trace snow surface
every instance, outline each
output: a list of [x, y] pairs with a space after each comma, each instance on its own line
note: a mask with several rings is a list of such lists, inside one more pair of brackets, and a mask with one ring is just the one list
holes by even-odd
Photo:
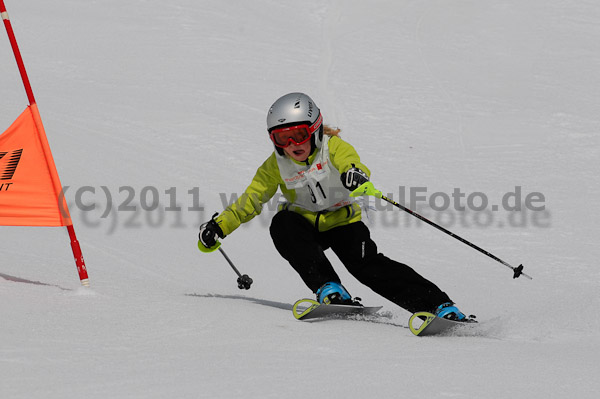
[[[599, 248], [600, 99], [600, 5], [596, 0], [412, 1], [249, 1], [193, 0], [5, 1], [12, 21], [67, 196], [90, 275], [91, 289], [80, 288], [65, 228], [0, 227], [0, 398], [281, 398], [334, 397], [595, 398], [600, 389]], [[273, 100], [290, 91], [306, 91], [316, 100], [329, 124], [343, 128], [343, 137], [357, 147], [377, 186], [398, 198], [399, 187], [427, 187], [428, 193], [485, 193], [493, 205], [518, 185], [524, 194], [542, 192], [546, 211], [493, 212], [494, 222], [474, 224], [475, 212], [425, 213], [513, 265], [523, 263], [534, 280], [512, 279], [509, 269], [428, 226], [419, 226], [398, 210], [377, 211], [371, 219], [372, 234], [382, 253], [413, 266], [444, 289], [465, 312], [477, 314], [481, 323], [475, 335], [416, 338], [405, 328], [410, 314], [363, 287], [331, 256], [349, 291], [370, 305], [385, 305], [381, 323], [346, 321], [300, 323], [291, 316], [291, 302], [311, 294], [272, 246], [268, 233], [270, 209], [223, 241], [223, 247], [240, 270], [255, 279], [251, 291], [238, 291], [233, 272], [219, 253], [201, 254], [196, 249], [197, 227], [235, 193], [241, 193], [272, 149], [265, 132], [265, 114]], [[3, 132], [28, 104], [5, 33], [0, 33], [0, 125]], [[81, 205], [97, 204], [96, 210], [84, 211], [75, 202], [80, 188]], [[161, 200], [157, 211], [151, 210], [153, 194]]]

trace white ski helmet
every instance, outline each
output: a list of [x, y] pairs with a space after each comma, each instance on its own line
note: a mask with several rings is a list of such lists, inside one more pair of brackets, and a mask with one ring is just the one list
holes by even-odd
[[[307, 94], [296, 92], [287, 94], [276, 100], [270, 108], [267, 115], [267, 129], [270, 135], [274, 129], [298, 125], [304, 123], [312, 127], [315, 123], [319, 125], [314, 126], [315, 132], [311, 138], [312, 147], [311, 152], [322, 147], [323, 139], [323, 125], [320, 110], [312, 99]], [[279, 154], [283, 156], [283, 151], [280, 147], [275, 147]]]

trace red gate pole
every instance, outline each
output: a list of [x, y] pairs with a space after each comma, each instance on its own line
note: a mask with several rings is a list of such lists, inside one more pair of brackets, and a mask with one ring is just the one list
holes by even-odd
[[4, 2], [4, 0], [0, 0], [0, 11], [9, 39], [12, 48], [25, 89], [30, 105], [36, 102], [29, 81], [22, 58], [16, 40], [9, 18]]
[[[30, 83], [21, 54], [19, 50], [9, 17], [3, 0], [0, 0], [0, 14], [4, 23], [20, 74], [23, 82], [30, 106], [36, 105], [36, 103]], [[68, 232], [74, 257], [80, 280], [82, 285], [89, 286], [89, 282], [88, 275], [81, 249], [78, 241], [71, 220], [70, 224], [66, 225]], [[52, 181], [57, 199], [63, 198], [63, 202], [60, 205], [61, 213], [64, 209], [68, 215], [68, 209], [64, 198], [61, 193], [62, 189], [60, 182]], [[37, 112], [37, 106], [32, 108]], [[51, 153], [46, 155], [51, 159]]]

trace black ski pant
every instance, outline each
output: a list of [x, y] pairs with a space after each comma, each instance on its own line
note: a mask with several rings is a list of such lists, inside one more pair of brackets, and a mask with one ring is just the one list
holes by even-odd
[[342, 282], [325, 255], [324, 250], [331, 248], [352, 275], [375, 292], [410, 312], [435, 310], [442, 303], [451, 302], [450, 298], [433, 283], [424, 278], [410, 267], [390, 259], [377, 251], [377, 246], [370, 236], [369, 228], [361, 221], [342, 226], [323, 232], [317, 231], [313, 225], [301, 215], [292, 211], [284, 210], [277, 213], [271, 222], [270, 233], [277, 250], [299, 274], [308, 287], [315, 293], [326, 282]]

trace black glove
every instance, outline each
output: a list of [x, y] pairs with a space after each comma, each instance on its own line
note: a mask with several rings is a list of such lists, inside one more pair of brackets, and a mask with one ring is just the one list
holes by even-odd
[[211, 220], [205, 223], [200, 226], [199, 239], [206, 248], [210, 248], [216, 245], [217, 241], [217, 236], [220, 238], [224, 238], [223, 231], [214, 219], [217, 214], [215, 214]]
[[358, 168], [357, 169], [353, 163], [352, 166], [348, 171], [341, 174], [341, 181], [344, 187], [352, 191], [353, 191], [361, 185], [369, 181], [369, 178], [365, 172]]

